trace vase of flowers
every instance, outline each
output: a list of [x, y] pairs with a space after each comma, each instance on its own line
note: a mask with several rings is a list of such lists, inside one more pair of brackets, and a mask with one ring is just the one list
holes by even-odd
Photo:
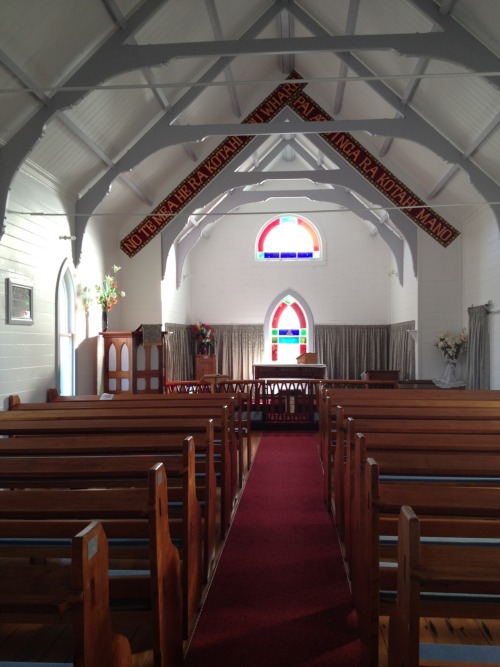
[[448, 332], [439, 332], [436, 337], [435, 344], [441, 352], [446, 361], [451, 364], [455, 365], [462, 354], [466, 350], [468, 341], [468, 336], [465, 329], [462, 329], [458, 334], [453, 335]]
[[192, 330], [196, 345], [197, 354], [208, 356], [214, 354], [214, 329], [208, 325], [200, 322], [192, 325]]
[[97, 284], [95, 287], [96, 293], [96, 300], [99, 304], [101, 308], [102, 318], [102, 331], [106, 333], [108, 325], [108, 314], [112, 309], [112, 307], [118, 303], [118, 297], [125, 297], [125, 292], [118, 289], [118, 284], [115, 275], [122, 268], [115, 265], [113, 267], [113, 275], [106, 275], [101, 285]]
[[436, 337], [435, 344], [441, 352], [447, 364], [443, 377], [432, 380], [436, 385], [443, 388], [447, 388], [463, 386], [464, 382], [456, 378], [455, 368], [458, 361], [467, 348], [468, 340], [468, 336], [465, 329], [461, 329], [455, 336], [447, 332], [439, 332]]

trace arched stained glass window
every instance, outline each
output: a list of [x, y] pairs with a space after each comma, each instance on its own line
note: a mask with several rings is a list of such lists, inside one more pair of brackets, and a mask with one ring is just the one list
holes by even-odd
[[294, 297], [288, 295], [279, 303], [274, 312], [271, 322], [271, 339], [272, 361], [278, 361], [282, 363], [295, 363], [298, 356], [306, 352], [307, 348], [308, 326], [307, 319], [304, 311], [301, 306]]
[[295, 215], [283, 215], [267, 223], [261, 231], [257, 239], [256, 256], [257, 261], [268, 260], [316, 260], [321, 258], [320, 238], [318, 233], [312, 224], [302, 217]]

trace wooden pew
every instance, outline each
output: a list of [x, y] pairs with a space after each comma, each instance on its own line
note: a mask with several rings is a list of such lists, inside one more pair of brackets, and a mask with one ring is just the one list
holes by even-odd
[[[408, 406], [412, 404], [416, 407], [424, 407], [431, 404], [435, 407], [444, 406], [450, 401], [460, 404], [463, 402], [480, 401], [475, 407], [486, 407], [485, 401], [496, 401], [500, 406], [500, 391], [491, 390], [414, 390], [393, 388], [389, 390], [374, 388], [366, 389], [359, 387], [355, 392], [351, 389], [333, 388], [323, 384], [320, 391], [320, 436], [321, 458], [323, 463], [325, 502], [330, 512], [335, 510], [334, 484], [335, 457], [341, 457], [341, 452], [337, 451], [337, 405], [346, 408], [354, 406], [364, 407], [375, 406]], [[338, 442], [342, 441], [339, 435]]]
[[[398, 557], [397, 600], [389, 621], [388, 667], [415, 667], [439, 660], [439, 664], [459, 665], [472, 664], [470, 657], [463, 663], [465, 646], [447, 647], [444, 658], [435, 645], [428, 645], [425, 662], [420, 660], [420, 620], [422, 616], [441, 617], [459, 617], [464, 614], [468, 618], [487, 619], [500, 617], [500, 543], [483, 543], [478, 540], [467, 542], [422, 542], [421, 522], [413, 509], [406, 505], [401, 508], [398, 526]], [[500, 647], [473, 647], [472, 655], [477, 652], [475, 663], [492, 662], [492, 657], [497, 665], [500, 661]], [[460, 604], [460, 597], [468, 599], [467, 603]], [[430, 594], [435, 597], [431, 601]]]
[[[320, 457], [325, 474], [324, 479], [325, 485], [324, 489], [325, 501], [330, 507], [330, 502], [332, 486], [331, 475], [327, 475], [326, 471], [333, 472], [333, 461], [334, 445], [331, 441], [332, 437], [328, 405], [335, 406], [341, 404], [346, 400], [352, 400], [360, 391], [361, 395], [366, 394], [366, 390], [375, 391], [387, 396], [386, 391], [396, 389], [398, 385], [394, 382], [379, 382], [360, 380], [336, 380], [328, 379], [319, 381], [318, 388], [318, 409], [320, 444]], [[354, 389], [357, 394], [352, 395]]]
[[442, 435], [429, 435], [419, 446], [407, 438], [404, 444], [400, 443], [386, 450], [383, 445], [368, 446], [369, 438], [360, 433], [356, 434], [354, 491], [351, 502], [350, 518], [347, 523], [349, 527], [350, 542], [345, 543], [345, 554], [352, 580], [356, 579], [357, 570], [356, 565], [363, 538], [365, 528], [363, 522], [365, 518], [363, 507], [367, 500], [367, 495], [365, 475], [366, 462], [369, 456], [376, 460], [382, 484], [394, 482], [432, 481], [440, 485], [460, 484], [500, 485], [500, 441], [497, 437], [495, 444], [491, 442], [489, 436], [472, 436], [463, 434], [455, 437], [459, 442], [455, 445], [452, 440], [441, 442]]
[[[355, 460], [356, 438], [363, 426], [363, 437], [371, 442], [371, 437], [378, 436], [380, 442], [387, 434], [394, 433], [401, 443], [405, 441], [407, 449], [412, 438], [418, 435], [418, 421], [413, 422], [409, 421], [402, 427], [403, 432], [399, 430], [399, 424], [403, 421], [396, 418], [391, 428], [384, 432], [373, 433], [373, 429], [377, 429], [377, 420], [364, 419], [362, 420], [350, 417], [347, 421], [347, 432], [344, 449], [344, 459], [339, 461], [340, 471], [338, 469], [335, 479], [338, 484], [335, 490], [335, 500], [337, 508], [335, 518], [346, 549], [349, 551], [350, 527], [352, 523], [350, 513], [355, 486], [356, 465]], [[453, 443], [462, 443], [462, 450], [467, 451], [472, 445], [472, 435], [474, 435], [475, 447], [479, 447], [481, 438], [489, 437], [494, 439], [495, 435], [486, 435], [480, 425], [477, 413], [469, 411], [468, 405], [462, 409], [461, 414], [464, 418], [463, 427], [459, 433], [454, 426], [453, 431], [454, 440], [450, 441], [449, 427], [444, 423], [450, 420], [436, 419], [440, 423], [432, 430], [421, 437], [434, 436], [432, 441], [435, 451], [448, 451], [454, 447]], [[496, 445], [492, 441], [489, 451], [496, 450]], [[425, 409], [423, 414], [427, 416], [432, 410]], [[442, 414], [446, 417], [448, 413], [436, 412], [436, 415]], [[417, 448], [417, 440], [413, 440], [413, 446]], [[466, 416], [474, 417], [474, 419], [465, 419]], [[464, 435], [465, 440], [461, 440]]]
[[[182, 457], [184, 449], [183, 443], [188, 429], [180, 430], [167, 433], [91, 433], [87, 434], [38, 436], [22, 436], [0, 439], [0, 457], [17, 457], [52, 456], [65, 459], [71, 457], [96, 456], [121, 456], [125, 455], [141, 457], [143, 461], [150, 460], [151, 464], [158, 461], [165, 463], [174, 456]], [[208, 421], [204, 432], [197, 434], [195, 442], [195, 466], [196, 494], [201, 507], [203, 522], [203, 577], [205, 584], [211, 577], [215, 564], [217, 537], [217, 501], [216, 482], [213, 451], [213, 423]]]
[[[348, 461], [352, 453], [348, 447], [352, 440], [348, 431], [350, 423], [354, 420], [359, 424], [366, 424], [370, 421], [385, 423], [385, 432], [390, 432], [393, 428], [387, 426], [390, 421], [396, 422], [424, 420], [427, 422], [438, 421], [460, 422], [464, 420], [476, 420], [480, 422], [500, 420], [500, 404], [493, 401], [488, 402], [485, 406], [477, 407], [470, 406], [466, 401], [455, 402], [451, 400], [444, 405], [433, 406], [420, 405], [414, 406], [409, 402], [405, 405], [348, 406], [337, 406], [335, 410], [335, 424], [336, 438], [334, 468], [334, 487], [333, 491], [335, 520], [342, 535], [345, 523], [344, 513], [345, 491], [345, 479], [348, 472]], [[364, 432], [364, 428], [358, 427], [359, 432]], [[369, 431], [377, 426], [367, 427]]]
[[[94, 433], [67, 435], [53, 434], [45, 437], [20, 435], [13, 438], [0, 438], [0, 457], [13, 456], [51, 456], [62, 457], [96, 455], [130, 455], [151, 456], [157, 460], [169, 455], [181, 455], [183, 450], [183, 442], [189, 429], [180, 429], [166, 433]], [[204, 524], [204, 562], [205, 578], [209, 579], [214, 563], [215, 557], [217, 529], [217, 507], [215, 470], [213, 459], [213, 425], [209, 419], [204, 430], [197, 434], [195, 442], [195, 470], [197, 497], [201, 505]]]
[[[245, 473], [250, 469], [251, 447], [251, 422], [247, 407], [249, 396], [240, 390], [232, 392], [168, 394], [122, 394], [110, 395], [114, 405], [133, 408], [138, 407], [149, 408], [167, 406], [171, 408], [194, 407], [194, 406], [219, 408], [228, 405], [231, 411], [234, 407], [234, 414], [229, 412], [229, 431], [234, 432], [238, 457], [238, 485], [242, 489]], [[9, 409], [28, 409], [53, 408], [57, 409], [63, 406], [91, 408], [100, 406], [95, 402], [103, 400], [99, 395], [61, 396], [54, 390], [48, 390], [49, 403], [23, 403], [18, 395], [10, 395], [9, 400]], [[245, 452], [247, 461], [245, 462]]]
[[388, 616], [392, 612], [395, 598], [397, 569], [394, 565], [396, 561], [396, 544], [397, 530], [397, 519], [402, 505], [409, 504], [425, 519], [425, 534], [429, 536], [453, 536], [458, 524], [462, 537], [475, 537], [477, 530], [477, 520], [482, 519], [481, 528], [483, 536], [500, 539], [500, 486], [463, 484], [445, 484], [418, 481], [394, 482], [384, 483], [380, 481], [378, 466], [374, 459], [368, 458], [366, 464], [366, 495], [361, 510], [364, 514], [362, 543], [358, 551], [359, 563], [356, 567], [357, 580], [352, 596], [358, 614], [362, 651], [362, 666], [376, 667], [378, 663], [378, 649], [380, 616]]
[[425, 478], [444, 483], [453, 483], [458, 480], [462, 483], [474, 483], [496, 484], [500, 483], [500, 440], [497, 436], [460, 434], [456, 435], [440, 434], [369, 434], [355, 433], [352, 494], [345, 496], [349, 504], [346, 508], [346, 538], [343, 545], [346, 559], [351, 576], [355, 578], [356, 555], [359, 549], [364, 529], [362, 523], [363, 513], [361, 507], [366, 500], [365, 479], [365, 466], [368, 457], [375, 458], [384, 481], [391, 480]]
[[196, 495], [194, 445], [192, 438], [186, 438], [178, 455], [152, 454], [92, 456], [16, 456], [0, 457], [0, 484], [3, 489], [46, 488], [122, 488], [146, 486], [148, 470], [158, 463], [162, 463], [168, 480], [168, 499], [169, 531], [175, 545], [179, 548], [182, 560], [181, 576], [185, 632], [189, 631], [198, 610], [202, 589], [202, 542], [201, 509]]
[[[138, 625], [141, 618], [152, 630], [155, 667], [165, 667], [182, 664], [183, 652], [183, 629], [179, 555], [170, 538], [168, 514], [166, 473], [162, 464], [157, 464], [148, 473], [148, 488], [86, 489], [17, 489], [0, 492], [0, 531], [3, 538], [12, 538], [20, 534], [37, 538], [46, 537], [49, 530], [55, 538], [72, 537], [76, 526], [86, 524], [90, 519], [100, 521], [107, 535], [110, 554], [110, 596], [113, 621]], [[142, 544], [146, 539], [148, 546], [147, 570], [113, 571], [127, 563], [120, 558], [114, 561], [112, 553], [113, 541], [118, 538], [132, 540], [129, 549], [133, 550], [134, 540], [139, 540], [139, 555], [145, 550]], [[61, 544], [61, 557], [66, 557], [65, 544]], [[40, 524], [46, 525], [44, 532], [40, 535]]]
[[70, 563], [34, 564], [28, 561], [3, 562], [2, 546], [0, 542], [0, 619], [2, 623], [11, 622], [15, 619], [20, 623], [25, 623], [27, 617], [39, 617], [43, 623], [70, 623], [73, 629], [73, 664], [83, 667], [95, 667], [102, 664], [111, 667], [130, 667], [132, 663], [131, 648], [127, 638], [114, 632], [112, 627], [109, 598], [108, 559], [107, 539], [101, 524], [93, 521], [70, 540]]
[[[150, 408], [138, 408], [133, 411], [112, 406], [93, 410], [64, 409], [60, 411], [54, 409], [26, 411], [16, 410], [0, 412], [0, 435], [10, 436], [27, 435], [35, 436], [46, 435], [70, 435], [97, 433], [102, 435], [115, 433], [124, 434], [181, 433], [195, 437], [199, 434], [206, 433], [210, 422], [214, 435], [214, 455], [217, 479], [221, 494], [221, 537], [225, 536], [230, 523], [235, 499], [233, 492], [235, 475], [232, 465], [236, 458], [229, 446], [235, 442], [230, 436], [228, 408], [221, 407], [216, 417], [203, 416], [203, 410], [195, 408], [173, 411]], [[113, 401], [102, 401], [107, 405]], [[212, 414], [212, 409], [208, 409], [208, 414]]]
[[262, 421], [261, 398], [261, 382], [257, 380], [233, 380], [220, 380], [215, 382], [213, 390], [216, 394], [242, 394], [242, 411], [241, 416], [243, 429], [245, 433], [246, 441], [246, 470], [249, 471], [252, 463], [252, 422], [260, 423]]
[[[475, 417], [467, 420], [464, 410], [462, 419], [436, 419], [402, 419], [396, 418], [390, 419], [384, 418], [376, 419], [348, 418], [347, 441], [346, 440], [345, 458], [339, 461], [340, 470], [336, 470], [335, 481], [338, 485], [334, 490], [335, 502], [337, 506], [335, 510], [335, 519], [344, 540], [345, 522], [345, 501], [347, 494], [351, 492], [346, 487], [347, 470], [352, 471], [352, 465], [347, 463], [347, 456], [351, 460], [355, 434], [359, 432], [366, 435], [374, 433], [383, 434], [393, 433], [419, 435], [430, 434], [451, 436], [464, 434], [473, 435], [485, 435], [496, 436], [500, 435], [500, 419]], [[349, 476], [349, 486], [353, 479]]]

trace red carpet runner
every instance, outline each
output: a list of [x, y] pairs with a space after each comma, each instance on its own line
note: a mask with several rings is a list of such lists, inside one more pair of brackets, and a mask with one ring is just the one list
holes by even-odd
[[356, 629], [352, 626], [350, 595], [335, 531], [322, 497], [322, 474], [317, 446], [318, 435], [309, 433], [264, 433], [247, 483], [186, 659], [186, 667], [333, 667], [353, 667], [359, 664], [359, 643]]

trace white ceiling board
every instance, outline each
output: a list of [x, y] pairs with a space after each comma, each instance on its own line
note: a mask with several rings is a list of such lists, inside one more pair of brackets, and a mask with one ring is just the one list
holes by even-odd
[[[254, 0], [251, 2], [236, 2], [233, 0], [215, 0], [215, 5], [217, 12], [218, 19], [220, 23], [223, 39], [232, 39], [240, 37], [248, 28], [252, 24], [270, 8], [273, 4], [272, 0]], [[207, 1], [208, 0], [204, 0], [204, 5]]]
[[500, 3], [496, 0], [461, 0], [457, 0], [452, 12], [452, 16], [489, 48], [500, 57], [500, 43], [498, 31], [498, 27], [500, 24]]
[[356, 34], [387, 34], [424, 33], [431, 30], [432, 24], [422, 13], [406, 0], [400, 0], [396, 2], [392, 0], [361, 0], [356, 27]]
[[151, 44], [174, 43], [205, 41], [213, 41], [214, 37], [209, 20], [205, 3], [198, 0], [169, 0], [156, 14], [153, 20], [149, 21], [135, 36], [138, 44]]
[[338, 0], [335, 4], [334, 12], [331, 4], [327, 2], [319, 2], [316, 0], [301, 0], [295, 3], [313, 18], [320, 25], [332, 35], [340, 35], [345, 33], [345, 27], [347, 19], [350, 0]]
[[86, 59], [115, 28], [111, 19], [102, 2], [91, 0], [84, 2], [76, 2], [72, 0], [44, 0], [40, 2], [32, 0], [3, 0], [0, 4], [0, 48], [12, 60], [37, 84], [52, 86], [65, 80], [82, 60]]

